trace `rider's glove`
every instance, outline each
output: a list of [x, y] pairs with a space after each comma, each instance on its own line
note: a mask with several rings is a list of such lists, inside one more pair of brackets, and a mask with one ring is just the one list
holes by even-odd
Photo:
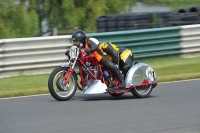
[[67, 56], [69, 55], [69, 51], [71, 50], [67, 49], [65, 53], [66, 57]]
[[90, 49], [87, 49], [85, 51], [88, 55], [90, 52], [91, 54]]
[[69, 60], [70, 56], [69, 54], [70, 50], [68, 48], [65, 53], [65, 54], [68, 58]]

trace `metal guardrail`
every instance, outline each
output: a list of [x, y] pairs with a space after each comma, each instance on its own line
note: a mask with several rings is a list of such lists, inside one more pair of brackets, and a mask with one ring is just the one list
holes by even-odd
[[0, 40], [0, 78], [5, 77], [21, 75], [26, 74], [31, 74], [46, 73], [51, 71], [53, 67], [58, 66], [65, 58], [64, 52], [67, 50], [65, 49], [71, 46], [70, 38], [72, 37], [69, 35], [67, 36], [60, 36], [40, 37], [28, 38], [6, 39]]
[[199, 55], [200, 49], [200, 24], [196, 25], [192, 25], [182, 26], [172, 27], [160, 28], [148, 29], [138, 30], [126, 31], [112, 32], [100, 33], [92, 34], [91, 36], [98, 38], [101, 42], [104, 41], [110, 41], [118, 45], [119, 46], [124, 46], [132, 50], [134, 53], [136, 59], [149, 58], [159, 57], [174, 56], [186, 56], [184, 55], [192, 56]]
[[[101, 42], [106, 41], [110, 41], [120, 46], [124, 46], [130, 49], [134, 52], [136, 59], [151, 58], [157, 57], [176, 56], [187, 55], [191, 56], [195, 56], [200, 54], [200, 25], [190, 25], [186, 26], [182, 26], [162, 28], [147, 29], [141, 30], [125, 31], [113, 32], [97, 33], [87, 34], [87, 36], [92, 36], [96, 38]], [[28, 38], [4, 39], [0, 40], [0, 78], [22, 75], [39, 74], [48, 73], [53, 70], [56, 66], [60, 65], [65, 58], [64, 52], [72, 45], [70, 41], [71, 35], [66, 35], [64, 36], [36, 37]]]

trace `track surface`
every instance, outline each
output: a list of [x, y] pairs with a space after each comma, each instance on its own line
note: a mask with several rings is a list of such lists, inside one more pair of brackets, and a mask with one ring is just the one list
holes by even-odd
[[200, 133], [200, 79], [195, 80], [159, 84], [152, 92], [150, 97], [142, 99], [136, 99], [130, 92], [118, 98], [114, 98], [108, 94], [94, 95], [85, 95], [78, 91], [71, 100], [63, 102], [56, 101], [49, 94], [40, 96], [25, 97], [6, 99], [0, 99], [0, 133]]

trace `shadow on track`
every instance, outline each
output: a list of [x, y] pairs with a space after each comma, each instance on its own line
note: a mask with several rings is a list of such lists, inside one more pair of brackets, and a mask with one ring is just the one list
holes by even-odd
[[[67, 101], [96, 101], [111, 100], [131, 100], [129, 99], [137, 100], [151, 98], [155, 97], [156, 96], [152, 96], [150, 95], [149, 97], [145, 98], [137, 98], [135, 97], [131, 94], [124, 94], [121, 96], [114, 96], [116, 97], [109, 95], [111, 94], [84, 94], [78, 93], [80, 94], [75, 94], [74, 97]], [[60, 102], [58, 101], [54, 99], [53, 99], [50, 101], [48, 102]]]
[[[123, 96], [114, 97], [108, 94], [97, 94], [93, 95], [84, 95], [72, 97], [74, 98], [72, 100], [89, 101], [96, 101], [111, 100], [127, 100], [134, 99], [132, 100], [136, 99], [135, 100], [143, 99], [147, 99], [145, 98], [137, 98], [132, 95], [127, 94], [121, 95]], [[152, 98], [155, 96], [150, 96], [148, 98]]]

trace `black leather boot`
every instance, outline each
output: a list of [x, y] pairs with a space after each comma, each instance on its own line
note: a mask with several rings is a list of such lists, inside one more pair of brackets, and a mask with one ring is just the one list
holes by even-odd
[[108, 88], [107, 91], [110, 92], [108, 91], [112, 92], [121, 91], [125, 91], [126, 89], [125, 81], [123, 80], [122, 79], [121, 84], [119, 88]]
[[121, 85], [119, 89], [123, 89], [122, 90], [126, 88], [125, 81], [123, 79], [121, 82]]

